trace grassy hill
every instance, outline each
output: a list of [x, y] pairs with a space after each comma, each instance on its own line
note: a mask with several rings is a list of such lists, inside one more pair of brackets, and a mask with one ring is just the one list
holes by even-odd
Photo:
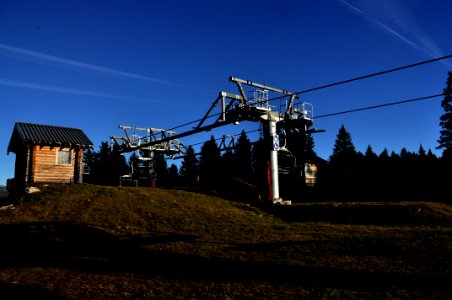
[[425, 202], [307, 203], [284, 207], [257, 207], [202, 194], [178, 190], [105, 187], [78, 185], [50, 186], [39, 193], [30, 195], [12, 208], [0, 210], [0, 295], [19, 297], [43, 297], [49, 299], [119, 299], [204, 298], [233, 299], [237, 298], [372, 299], [379, 298], [424, 299], [446, 299], [452, 297], [452, 207], [446, 204]]

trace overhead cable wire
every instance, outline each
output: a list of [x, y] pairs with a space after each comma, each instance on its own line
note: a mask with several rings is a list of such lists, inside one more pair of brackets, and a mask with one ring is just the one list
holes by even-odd
[[443, 93], [439, 93], [441, 94], [437, 94], [429, 96], [421, 97], [405, 100], [392, 102], [376, 105], [365, 107], [347, 110], [339, 112], [334, 113], [322, 114], [324, 115], [315, 116], [314, 119], [315, 119], [334, 116], [345, 114], [362, 111], [374, 109], [384, 107], [391, 106], [408, 103], [419, 101], [427, 100], [446, 95]]
[[320, 86], [299, 91], [299, 92], [290, 93], [280, 96], [278, 96], [268, 99], [257, 101], [253, 104], [260, 104], [289, 97], [294, 95], [298, 95], [327, 88], [336, 86], [356, 81], [369, 78], [394, 72], [423, 65], [450, 58], [452, 58], [452, 54], [444, 56], [412, 64], [390, 69], [378, 72], [356, 77], [349, 79], [328, 84]]
[[452, 58], [452, 54], [444, 56], [412, 64], [403, 66], [365, 75], [356, 77], [349, 79], [328, 84], [304, 90], [290, 94], [276, 97], [267, 100], [270, 101], [285, 98], [292, 95], [298, 95], [327, 88], [344, 84], [349, 83], [360, 80], [374, 77], [390, 73], [423, 65], [427, 64], [450, 58]]
[[178, 125], [169, 129], [167, 129], [171, 131], [179, 128], [185, 127], [191, 124], [193, 124], [202, 120], [203, 119], [196, 119], [198, 120], [194, 120], [180, 125]]

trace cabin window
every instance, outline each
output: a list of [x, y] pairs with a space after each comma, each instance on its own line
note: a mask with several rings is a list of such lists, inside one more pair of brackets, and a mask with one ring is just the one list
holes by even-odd
[[72, 152], [69, 150], [60, 150], [58, 151], [57, 164], [62, 165], [71, 165]]

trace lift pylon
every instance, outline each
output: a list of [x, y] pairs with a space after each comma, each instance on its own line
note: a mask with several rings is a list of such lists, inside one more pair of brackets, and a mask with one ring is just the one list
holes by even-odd
[[[128, 152], [139, 150], [145, 150], [151, 153], [158, 151], [167, 155], [173, 155], [181, 152], [183, 146], [177, 139], [230, 124], [238, 124], [243, 121], [260, 122], [267, 130], [263, 130], [264, 140], [268, 140], [269, 150], [269, 162], [271, 201], [275, 204], [290, 204], [290, 201], [285, 201], [280, 198], [279, 193], [278, 160], [278, 152], [280, 148], [278, 131], [286, 132], [295, 131], [299, 134], [307, 134], [314, 131], [309, 129], [313, 122], [313, 106], [308, 103], [297, 101], [300, 97], [297, 93], [234, 77], [228, 78], [238, 86], [239, 94], [221, 92], [203, 117], [193, 129], [177, 134], [173, 131], [151, 128], [140, 128], [129, 126], [118, 126], [125, 131], [125, 136], [117, 137], [111, 136], [119, 151]], [[269, 92], [280, 94], [286, 104], [275, 107], [270, 105]], [[258, 89], [253, 100], [248, 99], [244, 86], [249, 86]], [[148, 135], [136, 137], [130, 134], [129, 130], [137, 130], [146, 131]]]

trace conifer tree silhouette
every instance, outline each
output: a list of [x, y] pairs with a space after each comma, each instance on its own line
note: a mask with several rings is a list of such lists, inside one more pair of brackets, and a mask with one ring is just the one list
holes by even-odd
[[352, 141], [351, 135], [346, 129], [343, 124], [339, 129], [333, 149], [333, 152], [329, 159], [329, 163], [333, 178], [333, 185], [340, 189], [344, 191], [348, 190], [353, 184], [354, 176], [357, 174], [354, 174], [357, 165], [357, 161], [358, 156]]
[[448, 160], [452, 160], [452, 72], [448, 72], [448, 77], [446, 87], [444, 90], [444, 98], [441, 103], [441, 105], [444, 110], [443, 116], [441, 114], [439, 126], [441, 127], [440, 136], [438, 140], [439, 145], [438, 145], [437, 149], [443, 149], [443, 158]]
[[234, 156], [235, 162], [234, 166], [235, 168], [234, 172], [234, 176], [241, 178], [242, 180], [249, 181], [251, 178], [253, 169], [252, 166], [252, 148], [251, 143], [243, 129], [237, 141], [234, 151]]
[[210, 140], [204, 143], [201, 149], [200, 166], [200, 183], [203, 188], [211, 189], [215, 189], [219, 186], [220, 182], [220, 173], [220, 164], [221, 154], [219, 148], [213, 135], [212, 135]]
[[108, 142], [104, 141], [105, 142], [101, 142], [99, 152], [87, 152], [89, 160], [87, 162], [90, 168], [90, 174], [86, 182], [97, 184], [106, 185], [119, 185], [120, 176], [128, 174], [130, 170], [123, 155], [122, 155], [117, 151], [111, 151], [111, 148]]
[[336, 139], [333, 149], [333, 153], [330, 157], [330, 162], [334, 163], [336, 161], [346, 161], [351, 162], [352, 159], [356, 157], [355, 145], [354, 147], [350, 133], [346, 130], [344, 125], [342, 125], [339, 130]]
[[183, 159], [179, 172], [184, 184], [193, 187], [197, 185], [198, 178], [199, 174], [199, 161], [195, 154], [195, 152], [192, 146], [187, 147], [187, 154]]
[[165, 160], [164, 154], [160, 153], [156, 153], [154, 154], [155, 166], [155, 170], [157, 185], [161, 187], [164, 186], [168, 186], [169, 180], [168, 182], [169, 176], [169, 172], [166, 159]]

